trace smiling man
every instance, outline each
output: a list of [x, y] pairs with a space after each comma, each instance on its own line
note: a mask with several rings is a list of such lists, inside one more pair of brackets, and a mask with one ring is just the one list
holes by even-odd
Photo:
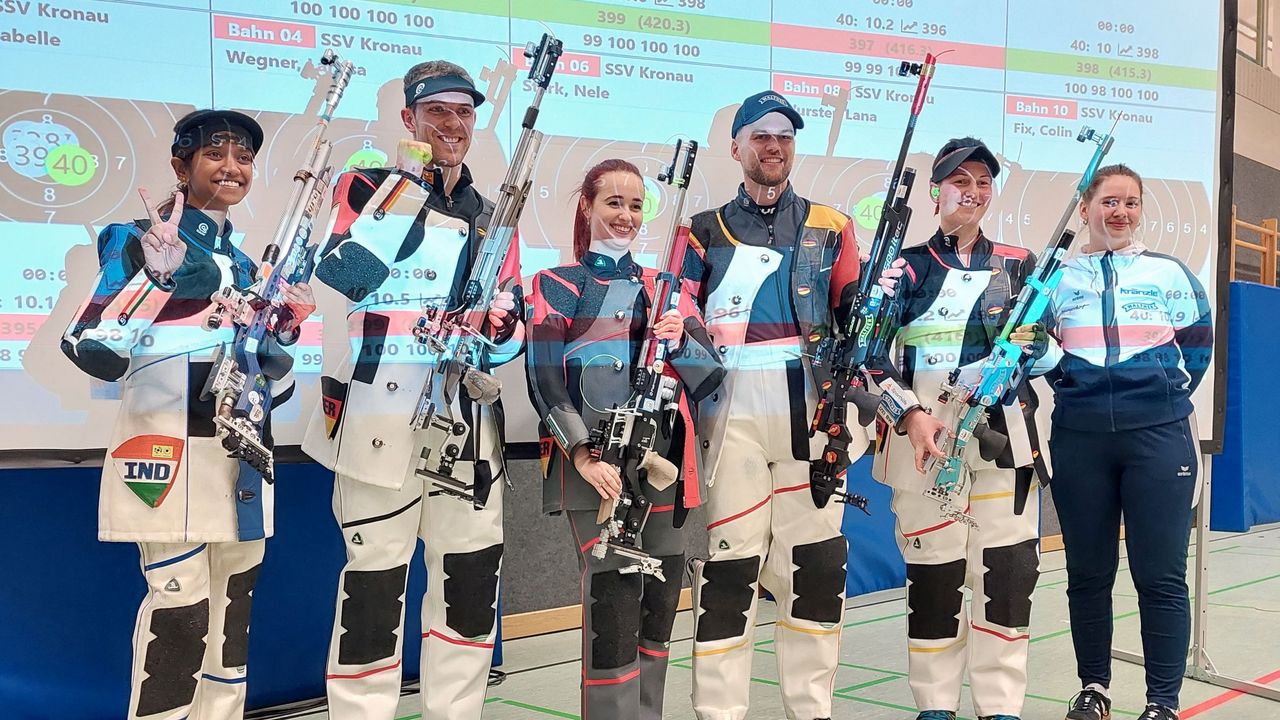
[[[503, 552], [502, 513], [501, 404], [481, 405], [460, 393], [454, 411], [471, 429], [454, 471], [477, 500], [474, 505], [434, 490], [418, 469], [429, 431], [411, 429], [410, 420], [435, 356], [421, 353], [410, 330], [426, 305], [447, 298], [447, 308], [457, 306], [495, 205], [478, 193], [464, 160], [473, 138], [477, 108], [485, 99], [462, 66], [438, 60], [416, 65], [405, 74], [402, 119], [414, 142], [402, 141], [397, 167], [360, 169], [345, 173], [336, 181], [328, 244], [317, 266], [316, 277], [349, 300], [346, 322], [350, 351], [321, 381], [322, 400], [310, 423], [304, 450], [336, 474], [333, 508], [346, 545], [347, 563], [341, 574], [326, 680], [330, 716], [347, 720], [392, 720], [400, 700], [406, 582], [418, 538], [423, 538], [428, 579], [422, 614], [421, 657], [423, 719], [469, 720], [481, 715], [495, 636], [498, 575]], [[483, 329], [495, 343], [482, 362], [482, 372], [513, 358], [522, 346], [518, 247], [512, 247], [499, 279], [500, 286]]]
[[[857, 286], [859, 254], [851, 220], [840, 212], [797, 196], [788, 181], [795, 155], [795, 132], [804, 126], [800, 115], [781, 94], [765, 92], [746, 98], [733, 121], [731, 154], [742, 166], [743, 180], [735, 200], [694, 217], [683, 276], [697, 287], [696, 298], [729, 375], [720, 390], [701, 403], [698, 435], [708, 477], [709, 560], [693, 563], [696, 614], [693, 702], [700, 720], [739, 720], [747, 714], [758, 585], [767, 588], [778, 602], [776, 637], [781, 691], [787, 718], [805, 720], [830, 717], [845, 594], [847, 545], [840, 529], [843, 506], [836, 502], [817, 509], [809, 489], [810, 461], [819, 457], [825, 437], [808, 437], [820, 382], [809, 362], [818, 344], [831, 337], [837, 308], [844, 313]], [[866, 448], [866, 435], [857, 432], [848, 452], [856, 458]]]

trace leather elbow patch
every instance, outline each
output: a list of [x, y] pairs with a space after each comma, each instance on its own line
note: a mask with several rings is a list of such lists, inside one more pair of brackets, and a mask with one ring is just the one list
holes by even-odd
[[374, 253], [357, 243], [348, 241], [341, 244], [338, 251], [325, 256], [317, 265], [314, 272], [315, 276], [327, 285], [342, 293], [354, 302], [359, 302], [372, 291], [380, 287], [389, 275], [390, 269]]
[[641, 580], [638, 573], [624, 575], [615, 569], [592, 574], [590, 581], [590, 608], [588, 613], [591, 635], [591, 654], [589, 669], [608, 670], [623, 667], [635, 662], [638, 654], [638, 633], [640, 629], [640, 619], [635, 602], [641, 592]]
[[1039, 574], [1038, 539], [1029, 539], [1014, 545], [983, 549], [984, 575], [983, 584], [986, 597], [985, 618], [987, 622], [1008, 628], [1020, 628], [1030, 625], [1032, 596]]
[[962, 559], [942, 564], [907, 564], [908, 594], [908, 637], [917, 640], [937, 640], [955, 638], [959, 633], [959, 616], [963, 601], [963, 588], [966, 571], [966, 561]]
[[495, 625], [498, 577], [500, 563], [504, 546], [500, 543], [470, 553], [452, 553], [443, 555], [443, 568], [445, 576], [443, 583], [443, 594], [446, 607], [446, 625], [463, 638], [486, 638], [493, 630]]
[[696, 623], [696, 642], [707, 642], [739, 637], [745, 634], [748, 613], [755, 598], [755, 584], [758, 579], [760, 567], [760, 556], [705, 562], [701, 570], [702, 586], [699, 592], [699, 602], [702, 612]]
[[819, 542], [794, 546], [792, 553], [792, 563], [797, 567], [793, 572], [793, 590], [795, 597], [792, 603], [792, 614], [794, 618], [825, 624], [839, 623], [843, 616], [843, 606], [846, 581], [847, 544], [843, 535]]
[[147, 677], [141, 683], [136, 714], [141, 717], [166, 712], [192, 703], [197, 685], [197, 674], [201, 671], [206, 647], [205, 637], [208, 631], [209, 601], [206, 599], [188, 606], [153, 610], [148, 631], [155, 637], [147, 644], [143, 669]]
[[385, 570], [371, 571], [349, 571], [344, 574], [343, 591], [347, 598], [342, 601], [340, 623], [344, 631], [340, 639], [338, 663], [342, 665], [363, 665], [392, 657], [396, 651], [403, 614], [403, 598], [408, 569], [406, 564]]
[[128, 369], [130, 362], [129, 358], [121, 356], [102, 342], [92, 339], [82, 338], [73, 346], [67, 339], [61, 342], [63, 353], [85, 372], [95, 378], [109, 382], [118, 381]]

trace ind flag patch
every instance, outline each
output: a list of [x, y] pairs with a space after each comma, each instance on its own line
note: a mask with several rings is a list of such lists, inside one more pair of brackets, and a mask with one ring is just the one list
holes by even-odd
[[160, 435], [140, 435], [126, 440], [111, 452], [111, 457], [126, 485], [134, 494], [151, 508], [159, 507], [172, 489], [184, 450], [184, 440], [175, 437]]

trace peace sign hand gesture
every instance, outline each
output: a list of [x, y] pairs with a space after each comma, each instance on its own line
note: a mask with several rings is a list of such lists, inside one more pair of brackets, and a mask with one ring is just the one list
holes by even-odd
[[147, 269], [167, 283], [172, 275], [182, 264], [186, 251], [186, 245], [179, 236], [178, 223], [184, 209], [184, 197], [180, 191], [175, 194], [173, 210], [167, 220], [162, 220], [158, 211], [158, 206], [154, 205], [146, 189], [140, 187], [138, 191], [146, 209], [151, 223], [150, 227], [141, 239], [145, 262]]

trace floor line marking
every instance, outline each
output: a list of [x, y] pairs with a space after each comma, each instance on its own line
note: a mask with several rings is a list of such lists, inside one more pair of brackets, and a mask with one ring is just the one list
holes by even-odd
[[[1180, 717], [1184, 720], [1222, 705], [1245, 694], [1242, 690], [1229, 690], [1180, 712]], [[1267, 685], [1280, 678], [1280, 669], [1252, 681], [1259, 684]]]

